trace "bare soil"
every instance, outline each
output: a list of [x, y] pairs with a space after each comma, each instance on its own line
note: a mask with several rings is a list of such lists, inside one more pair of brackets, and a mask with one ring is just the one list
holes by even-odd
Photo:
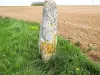
[[[83, 52], [84, 52], [94, 60], [96, 61], [100, 61], [100, 6], [58, 6], [58, 34], [63, 36], [64, 38], [69, 40], [75, 44], [79, 44], [78, 46], [81, 48]], [[41, 6], [30, 6], [28, 7], [0, 7], [0, 16], [9, 17], [13, 18], [22, 19], [30, 21], [36, 21], [41, 23], [42, 17], [42, 11], [43, 7]]]

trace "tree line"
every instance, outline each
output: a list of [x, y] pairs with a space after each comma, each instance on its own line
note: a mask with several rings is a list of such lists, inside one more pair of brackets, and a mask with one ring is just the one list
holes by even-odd
[[32, 2], [31, 6], [43, 6], [44, 4], [44, 2]]

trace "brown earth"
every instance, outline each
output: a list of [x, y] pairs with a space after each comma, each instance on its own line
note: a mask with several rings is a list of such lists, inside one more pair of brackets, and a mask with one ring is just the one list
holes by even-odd
[[[77, 45], [77, 43], [79, 47], [82, 48], [83, 53], [84, 52], [92, 58], [92, 59], [100, 61], [100, 6], [58, 6], [58, 34], [63, 36], [64, 38], [69, 40]], [[7, 16], [13, 18], [22, 19], [30, 21], [36, 21], [41, 22], [42, 14], [42, 8], [44, 7], [36, 6], [31, 6], [29, 7], [0, 7], [0, 16], [4, 16], [5, 17]]]

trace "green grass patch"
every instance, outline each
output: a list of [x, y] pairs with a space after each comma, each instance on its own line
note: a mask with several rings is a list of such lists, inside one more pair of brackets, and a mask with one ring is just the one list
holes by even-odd
[[93, 62], [86, 57], [80, 50], [80, 49], [75, 46], [68, 41], [59, 36], [58, 37], [58, 41], [56, 55], [51, 58], [48, 62], [44, 62], [40, 59], [39, 48], [39, 38], [40, 24], [36, 22], [27, 22], [22, 20], [18, 20], [9, 18], [0, 18], [0, 75], [100, 75], [100, 65]]

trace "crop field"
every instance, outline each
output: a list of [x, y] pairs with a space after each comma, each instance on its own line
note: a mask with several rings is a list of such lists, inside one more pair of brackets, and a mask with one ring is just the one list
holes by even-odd
[[[94, 60], [100, 61], [100, 6], [58, 6], [58, 34], [61, 35], [66, 39], [70, 41], [74, 44], [81, 48], [82, 51], [84, 52]], [[0, 16], [9, 17], [13, 18], [20, 19], [33, 22], [33, 21], [37, 21], [37, 22], [41, 23], [42, 15], [42, 11], [43, 7], [41, 6], [31, 6], [29, 7], [0, 7]]]

